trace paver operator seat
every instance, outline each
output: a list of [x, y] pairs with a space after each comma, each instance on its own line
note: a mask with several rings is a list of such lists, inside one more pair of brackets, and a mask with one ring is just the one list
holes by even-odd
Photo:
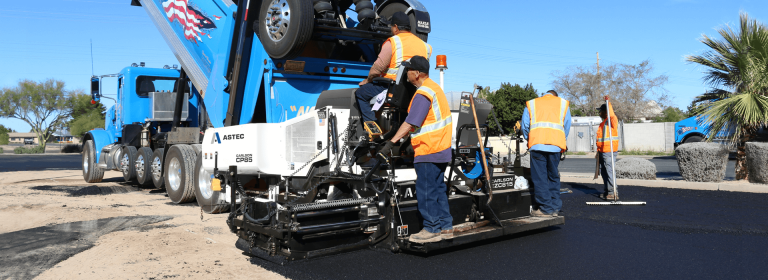
[[[371, 134], [370, 128], [366, 130], [366, 124], [362, 123], [362, 119], [358, 122], [356, 131], [349, 143], [354, 150], [354, 154], [359, 163], [363, 162], [368, 159], [363, 155], [369, 152], [368, 148], [372, 147], [368, 141], [372, 141], [378, 144], [392, 138], [408, 115], [408, 108], [417, 88], [407, 81], [407, 73], [405, 67], [400, 67], [394, 80], [388, 78], [380, 77], [374, 78], [372, 82], [384, 86], [388, 88], [384, 96], [384, 102], [377, 112], [377, 119], [376, 123], [380, 131], [381, 135], [377, 137]], [[400, 154], [400, 151], [404, 151], [406, 156], [412, 157], [414, 153], [409, 141], [405, 141], [398, 147], [397, 145], [393, 150], [393, 154]], [[357, 115], [361, 115], [353, 93], [351, 97], [355, 109], [358, 110]], [[372, 99], [372, 102], [376, 102], [379, 98]]]

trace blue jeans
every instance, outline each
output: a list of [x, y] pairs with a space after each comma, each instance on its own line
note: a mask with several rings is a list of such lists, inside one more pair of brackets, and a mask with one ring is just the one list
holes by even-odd
[[531, 168], [531, 175], [534, 193], [534, 206], [547, 215], [560, 211], [562, 207], [562, 201], [560, 198], [560, 177], [558, 169], [560, 153], [535, 151], [530, 151], [531, 160], [530, 164]]
[[[611, 159], [611, 153], [607, 153], [599, 152], [599, 161], [601, 168], [600, 167], [601, 173], [601, 177], [603, 178], [604, 186], [604, 192], [607, 194], [614, 194], [614, 190], [615, 180], [613, 177], [613, 167]], [[618, 152], [613, 152], [613, 157], [614, 163], [617, 159]]]
[[376, 96], [388, 88], [384, 86], [376, 85], [372, 83], [367, 83], [359, 88], [355, 93], [355, 95], [363, 121], [376, 121], [375, 113], [372, 109], [370, 102]]
[[444, 181], [444, 173], [448, 163], [438, 163], [425, 162], [414, 164], [417, 176], [416, 185], [416, 193], [419, 211], [424, 220], [423, 222], [424, 228], [431, 233], [438, 233], [442, 230], [452, 229], [452, 224], [453, 220], [449, 209], [446, 185]]

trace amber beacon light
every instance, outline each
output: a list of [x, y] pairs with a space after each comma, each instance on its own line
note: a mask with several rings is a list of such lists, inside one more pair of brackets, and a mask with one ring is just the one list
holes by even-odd
[[448, 69], [447, 64], [447, 60], [446, 55], [437, 55], [436, 60], [436, 68], [434, 69], [438, 69], [440, 72], [440, 85], [444, 90], [444, 71]]
[[437, 55], [436, 69], [447, 69], [446, 55]]

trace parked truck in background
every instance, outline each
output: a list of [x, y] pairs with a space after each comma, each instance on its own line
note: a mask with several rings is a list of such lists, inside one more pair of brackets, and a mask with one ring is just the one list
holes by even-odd
[[[705, 117], [701, 115], [698, 115], [687, 118], [675, 123], [675, 139], [674, 148], [682, 144], [700, 142], [705, 141], [709, 132], [710, 123], [705, 122]], [[727, 138], [733, 133], [726, 130], [724, 130], [716, 134], [716, 138], [712, 141], [718, 143], [727, 144]]]
[[[697, 115], [685, 119], [675, 123], [675, 148], [682, 144], [699, 142], [704, 141], [707, 139], [710, 127], [710, 124], [706, 122], [706, 117], [702, 115]], [[734, 133], [733, 129], [729, 130], [724, 128], [724, 129], [717, 133], [712, 142], [720, 143], [726, 145], [730, 145], [734, 151], [736, 147], [731, 144], [728, 139]], [[756, 131], [756, 136], [752, 141], [764, 142], [768, 141], [768, 131], [765, 126]]]

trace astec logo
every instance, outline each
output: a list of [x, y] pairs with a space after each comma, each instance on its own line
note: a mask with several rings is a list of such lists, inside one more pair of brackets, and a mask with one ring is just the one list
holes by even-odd
[[241, 140], [245, 138], [244, 135], [245, 134], [229, 134], [225, 135], [222, 137], [220, 137], [218, 132], [216, 132], [212, 140], [211, 144], [216, 143], [221, 144], [221, 140]]

